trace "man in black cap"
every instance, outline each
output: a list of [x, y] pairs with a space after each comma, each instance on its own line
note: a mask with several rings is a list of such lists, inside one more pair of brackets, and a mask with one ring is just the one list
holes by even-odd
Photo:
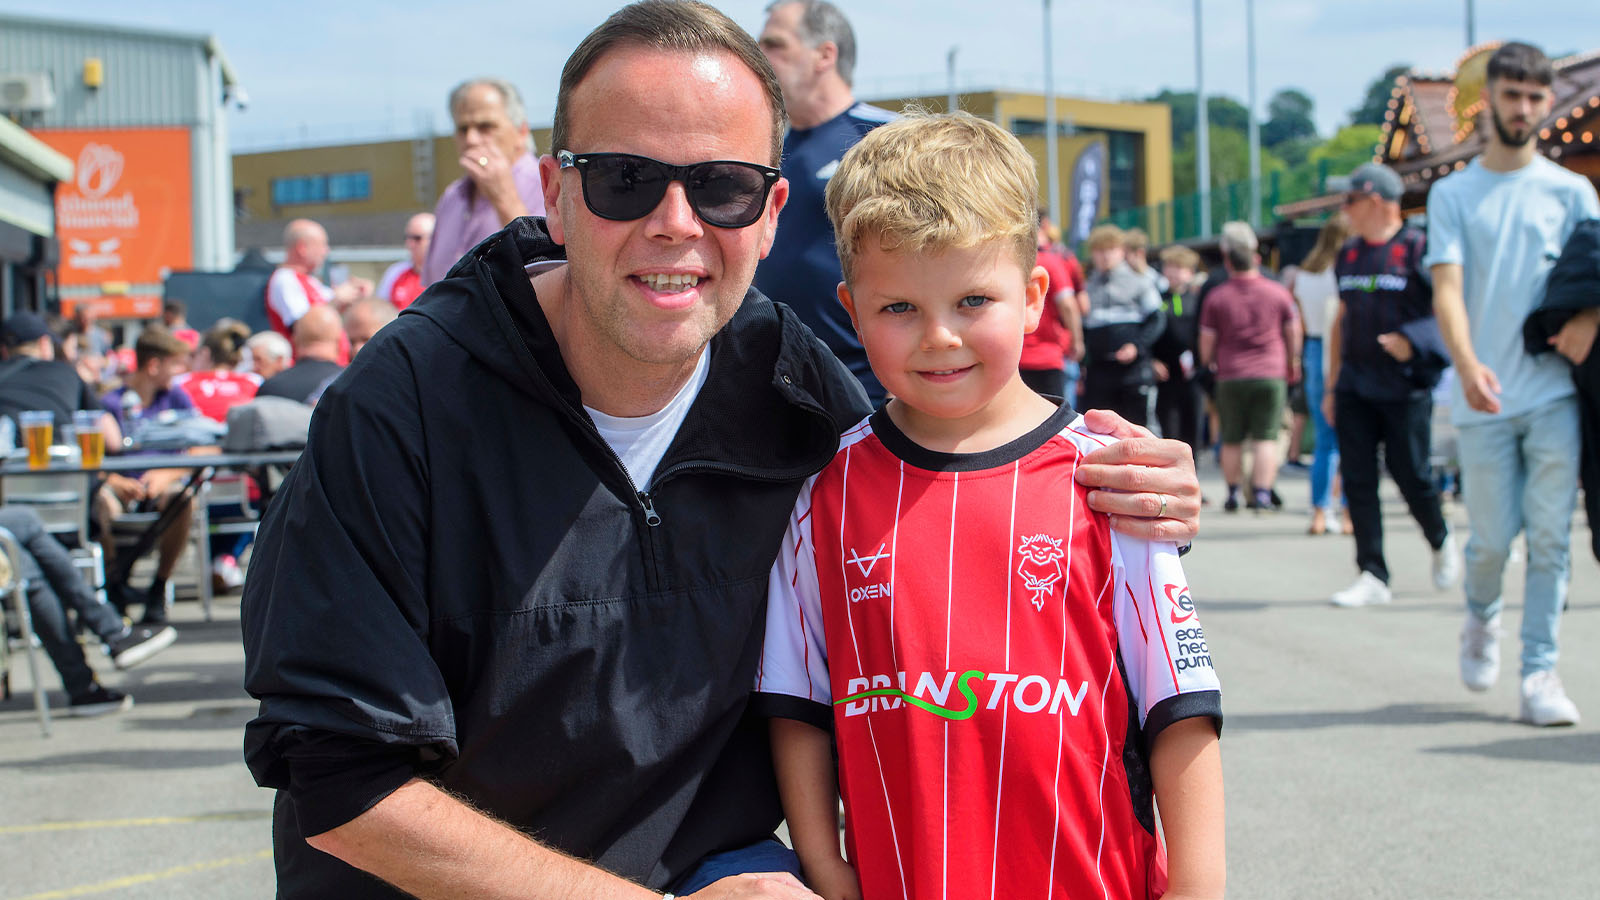
[[[5, 361], [0, 364], [0, 416], [9, 416], [15, 423], [18, 413], [25, 410], [48, 410], [55, 414], [57, 434], [70, 423], [75, 410], [100, 409], [100, 403], [89, 386], [84, 383], [70, 363], [56, 359], [54, 341], [45, 320], [37, 314], [25, 311], [13, 314], [0, 328], [0, 341], [4, 344]], [[112, 417], [106, 414], [101, 422], [109, 446], [120, 446], [121, 433]]]
[[1429, 473], [1432, 392], [1449, 360], [1433, 314], [1433, 286], [1422, 263], [1426, 238], [1422, 231], [1405, 226], [1398, 206], [1404, 190], [1400, 175], [1384, 166], [1370, 162], [1357, 168], [1339, 187], [1344, 187], [1343, 212], [1354, 235], [1341, 249], [1335, 264], [1340, 298], [1338, 315], [1328, 324], [1326, 339], [1329, 364], [1322, 410], [1337, 432], [1340, 450], [1340, 470], [1356, 539], [1358, 578], [1352, 585], [1329, 598], [1335, 606], [1352, 607], [1386, 603], [1390, 600], [1379, 496], [1378, 452], [1381, 444], [1388, 469], [1433, 551], [1432, 577], [1436, 589], [1447, 590], [1461, 578], [1461, 555], [1443, 517], [1438, 491]]

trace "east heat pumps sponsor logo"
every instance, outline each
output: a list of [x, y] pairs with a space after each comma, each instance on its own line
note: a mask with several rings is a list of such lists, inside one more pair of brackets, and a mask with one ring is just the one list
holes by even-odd
[[1020, 558], [1017, 573], [1023, 580], [1025, 588], [1032, 592], [1030, 599], [1036, 610], [1042, 611], [1046, 601], [1054, 595], [1056, 585], [1061, 582], [1063, 576], [1060, 560], [1066, 555], [1062, 547], [1063, 540], [1043, 534], [1022, 537], [1016, 552]]
[[[847, 695], [834, 701], [834, 706], [842, 706], [846, 717], [904, 709], [923, 712], [951, 721], [962, 721], [972, 718], [979, 709], [996, 710], [1006, 704], [1024, 714], [1077, 715], [1088, 692], [1088, 680], [1080, 681], [1075, 685], [1067, 679], [1007, 673], [985, 673], [976, 669], [959, 672], [920, 672], [908, 693], [906, 672], [849, 678], [847, 682]], [[960, 696], [952, 702], [952, 690]]]
[[1175, 644], [1173, 648], [1175, 668], [1179, 671], [1212, 668], [1212, 663], [1205, 635], [1196, 618], [1195, 607], [1187, 586], [1167, 584], [1162, 587], [1169, 606], [1169, 619], [1174, 626], [1178, 626], [1174, 631]]

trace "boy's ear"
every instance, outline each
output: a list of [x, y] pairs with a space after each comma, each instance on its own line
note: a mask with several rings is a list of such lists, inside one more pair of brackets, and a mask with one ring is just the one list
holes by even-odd
[[1025, 286], [1025, 305], [1024, 334], [1033, 333], [1038, 327], [1046, 305], [1046, 294], [1049, 284], [1049, 272], [1042, 266], [1036, 265], [1028, 277]]
[[836, 288], [837, 297], [846, 310], [850, 318], [853, 327], [859, 337], [860, 329], [853, 297], [846, 282], [841, 281]]

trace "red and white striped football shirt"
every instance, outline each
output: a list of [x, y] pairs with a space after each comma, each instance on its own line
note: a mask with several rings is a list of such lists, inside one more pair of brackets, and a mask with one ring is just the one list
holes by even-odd
[[1027, 436], [985, 454], [942, 454], [914, 445], [881, 412], [845, 434], [834, 461], [804, 486], [772, 577], [765, 648], [757, 682], [756, 708], [835, 727], [850, 853], [867, 900], [1158, 896], [1165, 886], [1165, 867], [1154, 832], [1147, 741], [1172, 721], [1194, 716], [1220, 717], [1220, 690], [1175, 547], [1112, 533], [1104, 516], [1091, 512], [1073, 474], [1082, 455], [1113, 440], [1087, 431], [1082, 419], [1065, 408]]

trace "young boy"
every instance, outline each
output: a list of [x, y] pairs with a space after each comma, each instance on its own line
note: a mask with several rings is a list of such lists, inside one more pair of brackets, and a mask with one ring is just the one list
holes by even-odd
[[1087, 240], [1094, 269], [1085, 283], [1090, 304], [1082, 322], [1087, 365], [1082, 409], [1112, 409], [1134, 424], [1148, 427], [1154, 417], [1156, 382], [1150, 351], [1165, 328], [1160, 294], [1151, 276], [1134, 270], [1126, 260], [1126, 234], [1116, 226], [1107, 224], [1092, 229]]
[[[845, 434], [835, 460], [803, 488], [771, 580], [767, 637], [753, 704], [770, 715], [779, 785], [794, 844], [812, 888], [829, 900], [1072, 896], [1221, 897], [1224, 875], [1219, 688], [1174, 547], [1113, 534], [1072, 477], [1079, 458], [1109, 439], [1085, 431], [1082, 418], [1028, 390], [1017, 371], [1022, 339], [1042, 315], [1047, 275], [1034, 261], [1034, 164], [1014, 137], [989, 122], [961, 114], [905, 117], [873, 131], [844, 157], [826, 192], [845, 279], [837, 290], [892, 401]], [[844, 797], [851, 863], [838, 852], [835, 783]], [[1164, 828], [1171, 880], [1155, 832], [1151, 785]], [[835, 779], [829, 729], [837, 743], [841, 777]]]

